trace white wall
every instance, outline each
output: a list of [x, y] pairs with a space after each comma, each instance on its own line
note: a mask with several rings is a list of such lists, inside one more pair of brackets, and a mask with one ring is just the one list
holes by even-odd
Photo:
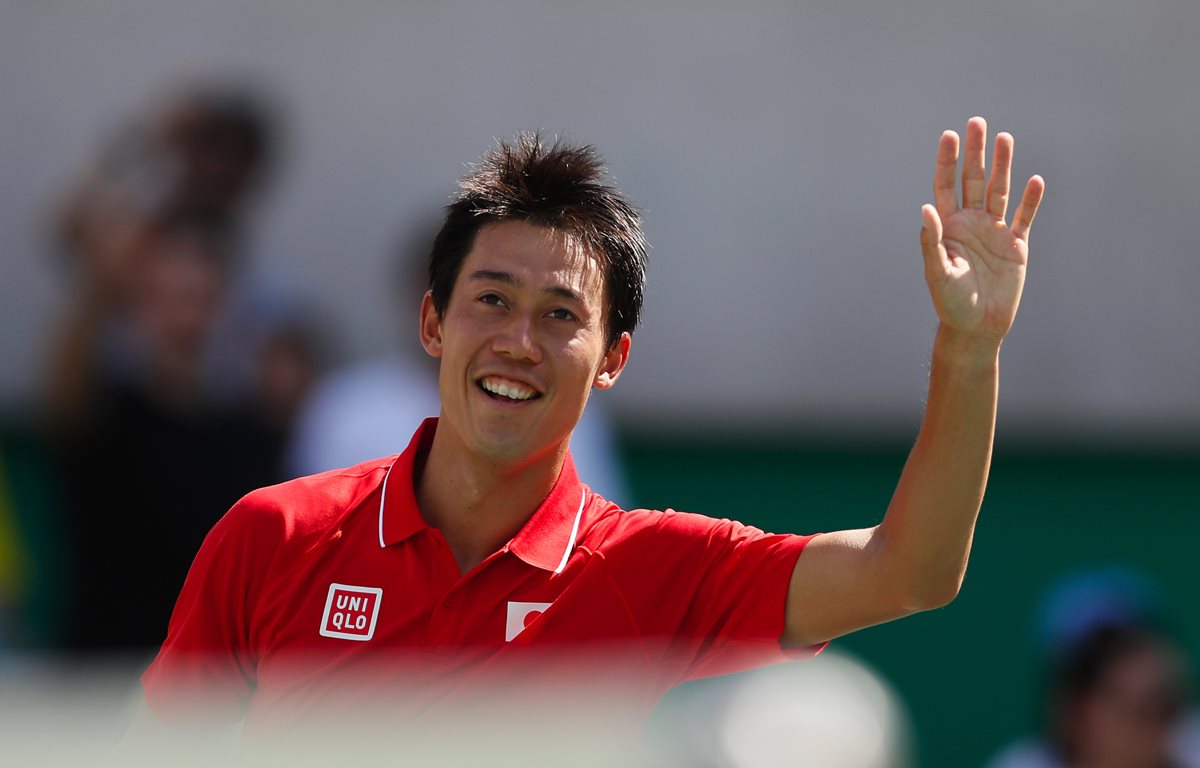
[[645, 325], [635, 339], [633, 368], [607, 400], [621, 417], [645, 426], [681, 424], [869, 428], [911, 425], [919, 414], [933, 320], [922, 280], [917, 236], [938, 134], [979, 112], [1016, 136], [1016, 178], [1043, 173], [1049, 193], [1033, 232], [1031, 266], [1022, 314], [1004, 350], [1002, 423], [1014, 429], [1186, 437], [1200, 427], [1200, 271], [1197, 127], [1200, 114], [1200, 5], [1187, 0], [1145, 2], [1012, 0], [988, 5], [936, 0], [796, 4], [787, 2], [536, 3], [297, 3], [290, 0], [165, 4], [153, 1], [10, 2], [0, 5], [0, 91], [4, 98], [0, 152], [0, 325], [0, 395], [8, 402], [29, 397], [62, 289], [45, 248], [45, 213], [106, 133], [168, 84], [196, 75], [245, 76], [275, 90], [290, 117], [288, 164], [263, 213], [260, 252], [265, 267], [317, 294], [356, 356], [386, 349], [399, 333], [389, 301], [389, 260], [406, 227], [446, 200], [458, 175], [497, 136], [538, 127], [600, 146], [620, 184], [644, 210], [653, 248]]

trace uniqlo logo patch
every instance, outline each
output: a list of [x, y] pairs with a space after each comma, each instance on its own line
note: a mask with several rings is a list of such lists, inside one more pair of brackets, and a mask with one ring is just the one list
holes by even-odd
[[331, 583], [319, 634], [326, 637], [360, 641], [370, 640], [374, 634], [382, 596], [382, 588], [356, 586]]

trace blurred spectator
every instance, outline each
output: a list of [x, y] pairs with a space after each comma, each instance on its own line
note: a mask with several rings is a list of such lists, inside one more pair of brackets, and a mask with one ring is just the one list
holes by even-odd
[[52, 416], [61, 422], [81, 415], [94, 379], [121, 367], [121, 374], [137, 376], [123, 330], [145, 249], [143, 241], [166, 222], [186, 227], [221, 245], [217, 250], [226, 263], [226, 274], [219, 309], [204, 338], [201, 380], [208, 394], [230, 401], [263, 397], [260, 366], [263, 350], [271, 347], [276, 334], [289, 339], [306, 328], [301, 307], [274, 287], [258, 284], [241, 258], [250, 206], [275, 160], [275, 132], [269, 112], [259, 100], [238, 90], [198, 87], [179, 91], [119, 134], [70, 195], [59, 222], [59, 237], [74, 298], [52, 359], [49, 395]]
[[63, 461], [62, 487], [71, 573], [67, 622], [69, 645], [78, 649], [150, 649], [163, 638], [174, 599], [203, 536], [220, 515], [246, 491], [279, 479], [278, 458], [283, 437], [252, 404], [228, 405], [207, 397], [200, 374], [204, 348], [227, 285], [226, 261], [219, 253], [219, 243], [189, 223], [170, 222], [152, 225], [136, 250], [136, 267], [119, 328], [121, 357], [109, 360], [107, 369], [92, 375], [86, 409], [60, 437]]
[[[397, 294], [401, 336], [397, 352], [337, 369], [318, 383], [297, 419], [294, 439], [288, 450], [288, 468], [291, 475], [307, 475], [347, 466], [402, 451], [424, 418], [440, 414], [440, 400], [437, 387], [437, 362], [428, 356], [418, 342], [418, 323], [421, 300], [428, 286], [428, 253], [441, 220], [415, 229], [413, 237], [400, 248]], [[614, 432], [606, 413], [597, 401], [591, 400], [572, 436], [571, 451], [581, 479], [602, 496], [627, 508], [633, 507]]]
[[990, 764], [992, 768], [1191, 768], [1200, 767], [1200, 743], [1197, 739], [1197, 717], [1189, 712], [1188, 671], [1182, 654], [1165, 629], [1163, 613], [1150, 583], [1135, 573], [1120, 569], [1083, 572], [1064, 581], [1050, 591], [1043, 608], [1039, 633], [1048, 662], [1049, 691], [1043, 738], [1021, 741], [1007, 748]]
[[274, 156], [273, 129], [263, 106], [238, 91], [202, 88], [183, 91], [162, 103], [110, 145], [75, 191], [62, 212], [60, 236], [75, 297], [54, 350], [46, 396], [61, 461], [65, 543], [70, 573], [65, 622], [67, 646], [80, 650], [153, 650], [165, 635], [170, 612], [191, 560], [210, 526], [245, 492], [283, 479], [281, 455], [295, 411], [315, 378], [320, 356], [313, 325], [299, 304], [252, 280], [241, 258], [250, 202]]

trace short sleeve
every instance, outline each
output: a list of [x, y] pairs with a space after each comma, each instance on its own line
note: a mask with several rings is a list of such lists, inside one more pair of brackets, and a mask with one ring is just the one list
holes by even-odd
[[787, 651], [781, 647], [788, 589], [796, 561], [813, 536], [769, 533], [731, 520], [719, 520], [700, 515], [670, 511], [650, 514], [658, 518], [630, 541], [638, 542], [621, 561], [636, 577], [622, 580], [631, 587], [631, 602], [644, 619], [647, 634], [665, 636], [664, 668], [669, 686], [690, 679], [720, 675], [811, 656], [824, 646]]
[[251, 501], [253, 495], [240, 501], [210, 530], [192, 564], [172, 614], [165, 643], [141, 679], [147, 706], [160, 720], [176, 726], [226, 725], [244, 717], [256, 680], [256, 659], [251, 640], [252, 614], [266, 568], [279, 537], [279, 524]]

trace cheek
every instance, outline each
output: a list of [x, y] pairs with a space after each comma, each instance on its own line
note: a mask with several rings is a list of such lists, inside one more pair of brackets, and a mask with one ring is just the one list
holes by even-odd
[[582, 339], [577, 336], [564, 346], [562, 353], [563, 359], [569, 363], [571, 369], [581, 377], [589, 380], [595, 376], [604, 358], [605, 351], [592, 340]]
[[482, 345], [487, 336], [485, 324], [468, 312], [460, 312], [456, 314], [450, 314], [442, 321], [440, 339], [440, 344], [442, 357], [457, 360], [469, 357]]

